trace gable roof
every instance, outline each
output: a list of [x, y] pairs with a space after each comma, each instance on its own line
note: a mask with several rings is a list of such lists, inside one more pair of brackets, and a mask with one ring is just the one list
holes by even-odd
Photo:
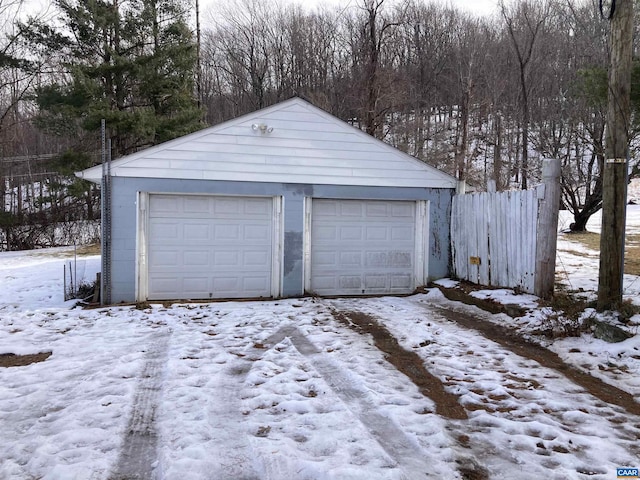
[[[455, 188], [458, 183], [456, 179], [394, 148], [299, 98], [293, 98], [275, 105], [117, 159], [110, 164], [113, 177], [163, 178], [341, 185]], [[99, 183], [102, 175], [102, 165], [75, 173], [78, 177]]]

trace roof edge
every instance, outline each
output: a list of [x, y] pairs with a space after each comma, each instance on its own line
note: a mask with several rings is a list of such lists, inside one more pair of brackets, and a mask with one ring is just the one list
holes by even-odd
[[[451, 175], [369, 134], [313, 104], [308, 100], [298, 96], [294, 96], [286, 100], [258, 110], [253, 111], [200, 130], [153, 146], [113, 160], [111, 164], [112, 169], [118, 168], [143, 156], [153, 155], [156, 151], [175, 147], [207, 135], [213, 134], [228, 127], [245, 122], [249, 118], [259, 115], [267, 115], [275, 111], [286, 109], [293, 105], [298, 105], [307, 110], [322, 116], [335, 124], [340, 125], [351, 133], [365, 138], [370, 142], [375, 142], [391, 154], [399, 155], [427, 170], [442, 180], [454, 186], [458, 184], [458, 179]], [[75, 173], [77, 177], [96, 183], [100, 183], [102, 178], [102, 163]]]

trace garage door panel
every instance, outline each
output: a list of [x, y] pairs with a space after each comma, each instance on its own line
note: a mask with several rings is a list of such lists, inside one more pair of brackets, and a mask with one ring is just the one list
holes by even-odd
[[191, 196], [191, 197], [182, 197], [183, 209], [182, 213], [204, 213], [208, 214], [210, 207], [210, 203], [206, 197]]
[[327, 216], [334, 217], [338, 216], [338, 205], [337, 201], [326, 200], [319, 204], [314, 205], [314, 209], [313, 213], [314, 217], [320, 217]]
[[412, 268], [414, 263], [414, 256], [412, 251], [394, 251], [388, 252], [388, 266], [393, 268], [397, 267], [406, 268]]
[[395, 291], [396, 290], [402, 290], [411, 289], [412, 280], [410, 275], [390, 275], [390, 288]]
[[359, 267], [363, 265], [362, 258], [362, 252], [339, 252], [339, 265], [343, 267]]
[[212, 285], [214, 290], [222, 294], [226, 293], [229, 297], [232, 293], [232, 292], [240, 290], [240, 285], [238, 277], [234, 276], [224, 276], [220, 275], [212, 279]]
[[183, 279], [183, 288], [188, 291], [200, 292], [202, 296], [206, 295], [209, 290], [209, 277], [204, 275], [199, 277], [195, 276], [190, 276]]
[[227, 215], [231, 214], [236, 215], [243, 213], [243, 206], [233, 198], [225, 199], [220, 198], [215, 201], [213, 211], [213, 215]]
[[148, 281], [148, 299], [177, 299], [267, 297], [271, 296], [273, 237], [273, 198], [161, 195], [149, 195]]
[[416, 201], [338, 200], [313, 199], [311, 211], [311, 245], [309, 287], [312, 292], [322, 295], [349, 295], [395, 293], [410, 293], [414, 287], [416, 213]]
[[411, 252], [399, 250], [392, 250], [390, 251], [372, 251], [366, 252], [365, 257], [366, 261], [365, 265], [368, 267], [377, 268], [411, 268], [413, 264], [413, 256]]
[[313, 278], [315, 291], [324, 291], [328, 290], [335, 291], [338, 289], [338, 284], [339, 278], [335, 275], [328, 275], [324, 276], [320, 274], [316, 274]]
[[198, 245], [206, 241], [210, 238], [210, 230], [208, 225], [199, 223], [201, 224], [184, 224], [182, 231], [181, 239], [185, 244]]
[[176, 240], [182, 237], [181, 236], [177, 225], [168, 223], [160, 222], [155, 222], [150, 225], [149, 230], [149, 242], [152, 244], [156, 242], [159, 238], [168, 239], [166, 240], [172, 239]]
[[264, 201], [264, 199], [248, 199], [244, 205], [244, 214], [248, 216], [255, 216], [262, 217], [271, 214], [271, 206], [269, 202]]
[[270, 225], [266, 224], [254, 224], [252, 225], [245, 225], [243, 233], [243, 240], [251, 242], [266, 242], [270, 240], [271, 233], [271, 229]]
[[240, 226], [236, 224], [232, 223], [221, 223], [213, 225], [213, 241], [228, 240], [232, 241], [237, 242], [241, 239], [240, 234]]
[[406, 203], [402, 204], [401, 203], [391, 204], [391, 216], [394, 218], [406, 218], [406, 219], [415, 217], [415, 204]]
[[330, 251], [314, 251], [312, 255], [312, 261], [314, 265], [332, 267], [338, 266], [338, 258], [336, 252]]
[[175, 268], [180, 262], [179, 260], [180, 254], [173, 250], [158, 250], [153, 252], [149, 256], [149, 264], [158, 269], [165, 267]]
[[366, 237], [367, 241], [376, 241], [380, 240], [385, 241], [389, 239], [389, 229], [384, 227], [366, 227]]
[[318, 226], [314, 231], [314, 237], [318, 240], [338, 240], [338, 228], [334, 226]]
[[253, 251], [244, 252], [243, 266], [248, 267], [261, 267], [265, 268], [268, 267], [271, 261], [271, 257], [266, 252], [260, 251], [255, 252]]
[[386, 271], [390, 270], [393, 271], [400, 269], [401, 270], [406, 269], [407, 271], [411, 269], [413, 264], [412, 259], [412, 255], [408, 252], [396, 251], [398, 252], [369, 252], [366, 257], [366, 266], [377, 270]]
[[365, 275], [364, 279], [365, 289], [380, 289], [387, 290], [387, 285], [388, 277], [385, 275]]
[[413, 227], [401, 226], [394, 226], [389, 229], [390, 235], [391, 240], [395, 242], [405, 242], [409, 243], [408, 240], [413, 235], [414, 231]]
[[343, 217], [362, 217], [363, 213], [363, 209], [364, 207], [361, 203], [336, 201], [339, 206], [340, 215]]
[[373, 203], [371, 202], [367, 202], [366, 207], [366, 217], [380, 217], [384, 218], [388, 217], [389, 213], [389, 205], [386, 203], [381, 203], [377, 202]]
[[365, 253], [365, 265], [368, 267], [379, 268], [383, 268], [388, 266], [387, 256], [387, 252], [381, 251], [383, 252], [377, 251], [370, 251]]
[[242, 279], [243, 283], [243, 290], [250, 291], [258, 292], [262, 291], [267, 288], [269, 283], [269, 279], [263, 276], [256, 276], [254, 277], [246, 277]]
[[363, 280], [361, 276], [351, 275], [341, 275], [339, 277], [338, 288], [341, 290], [355, 290], [358, 294], [358, 291], [362, 289], [362, 282]]
[[237, 250], [225, 250], [217, 249], [214, 253], [213, 251], [214, 259], [213, 264], [219, 267], [223, 267], [228, 266], [234, 267], [238, 265], [240, 254]]
[[339, 230], [339, 239], [345, 241], [362, 241], [364, 238], [364, 231], [363, 233], [364, 228], [361, 226], [342, 226]]
[[206, 250], [202, 250], [198, 251], [185, 251], [183, 254], [183, 265], [191, 267], [200, 267], [204, 265], [208, 265], [210, 261], [209, 256], [209, 252]]
[[175, 276], [169, 276], [167, 277], [157, 277], [150, 280], [149, 287], [160, 293], [170, 294], [176, 289], [175, 285], [183, 280]]
[[156, 216], [166, 216], [166, 214], [174, 215], [181, 211], [182, 200], [178, 197], [163, 196], [156, 199], [153, 215]]

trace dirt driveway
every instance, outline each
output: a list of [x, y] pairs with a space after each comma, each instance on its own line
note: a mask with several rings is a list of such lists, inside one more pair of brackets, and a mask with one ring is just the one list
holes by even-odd
[[[374, 299], [304, 300], [287, 304], [283, 314], [275, 302], [271, 313], [229, 315], [223, 304], [196, 307], [182, 322], [182, 332], [174, 326], [170, 342], [164, 336], [159, 354], [151, 355], [136, 401], [155, 414], [144, 416], [135, 405], [132, 413], [148, 425], [130, 430], [124, 445], [144, 445], [137, 455], [148, 463], [134, 467], [146, 472], [137, 478], [129, 455], [123, 453], [111, 479], [140, 478], [153, 474], [160, 478], [175, 478], [182, 440], [164, 438], [154, 426], [156, 410], [166, 417], [168, 400], [159, 393], [173, 389], [148, 376], [172, 377], [180, 367], [203, 368], [203, 361], [218, 363], [211, 377], [199, 380], [208, 401], [205, 438], [216, 448], [207, 452], [208, 475], [194, 478], [238, 479], [333, 478], [378, 478], [401, 479], [438, 478], [486, 479], [493, 478], [555, 479], [614, 478], [616, 466], [634, 466], [640, 456], [638, 404], [630, 397], [564, 365], [555, 355], [517, 339], [480, 319], [421, 298], [388, 298]], [[193, 402], [171, 403], [171, 416], [193, 415]], [[199, 339], [200, 347], [179, 348], [180, 336]], [[188, 420], [175, 418], [184, 429]], [[153, 441], [139, 442], [140, 433]]]

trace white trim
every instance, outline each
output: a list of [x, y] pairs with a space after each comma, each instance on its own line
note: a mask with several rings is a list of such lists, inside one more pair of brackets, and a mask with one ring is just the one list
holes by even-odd
[[418, 200], [416, 203], [415, 228], [415, 254], [414, 277], [414, 289], [426, 284], [428, 277], [429, 247], [429, 202], [425, 200]]
[[135, 274], [136, 284], [135, 288], [136, 292], [136, 301], [141, 302], [146, 301], [148, 296], [148, 266], [147, 262], [148, 256], [148, 237], [149, 215], [148, 209], [149, 201], [149, 192], [137, 192], [136, 226], [137, 226]]
[[311, 283], [311, 232], [312, 210], [312, 197], [304, 197], [304, 210], [303, 243], [303, 265], [304, 293], [310, 293]]
[[271, 289], [271, 294], [273, 298], [278, 298], [282, 296], [282, 288], [283, 242], [283, 208], [284, 200], [282, 196], [274, 196], [272, 200], [273, 209], [272, 226], [272, 256]]

